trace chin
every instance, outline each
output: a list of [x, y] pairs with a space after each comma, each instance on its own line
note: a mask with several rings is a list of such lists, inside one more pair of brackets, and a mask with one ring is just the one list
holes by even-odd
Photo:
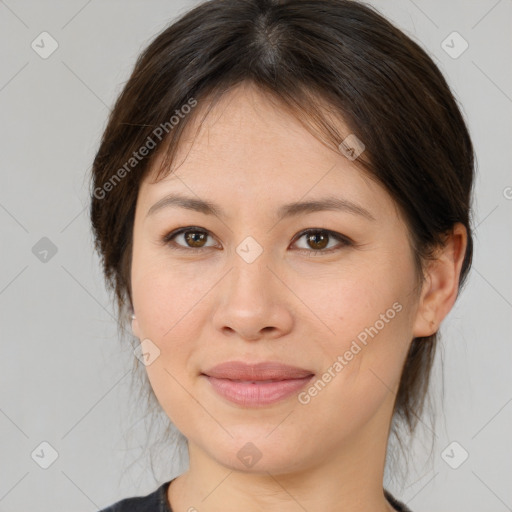
[[235, 437], [212, 443], [211, 435], [205, 447], [210, 457], [214, 459], [220, 464], [233, 471], [255, 474], [280, 474], [300, 470], [305, 456], [304, 443], [297, 439], [294, 443], [289, 437], [286, 442], [282, 442], [282, 437], [278, 436], [272, 438], [275, 432], [268, 435], [273, 429], [260, 430], [255, 436], [255, 429], [248, 429], [243, 434], [233, 435]]

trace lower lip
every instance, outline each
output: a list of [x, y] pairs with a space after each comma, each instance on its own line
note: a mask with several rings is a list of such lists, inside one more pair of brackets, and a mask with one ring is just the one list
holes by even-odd
[[303, 378], [291, 379], [280, 381], [258, 383], [258, 381], [248, 382], [236, 381], [216, 378], [205, 375], [215, 391], [221, 396], [234, 403], [240, 405], [253, 407], [271, 404], [284, 399], [296, 393], [301, 389], [312, 379], [313, 375]]

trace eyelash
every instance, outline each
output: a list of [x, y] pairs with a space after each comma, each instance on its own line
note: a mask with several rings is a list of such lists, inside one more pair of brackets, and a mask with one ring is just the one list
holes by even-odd
[[[312, 249], [296, 249], [301, 253], [306, 253], [311, 256], [316, 255], [321, 253], [326, 254], [330, 254], [339, 250], [345, 247], [355, 245], [351, 239], [339, 233], [330, 230], [319, 228], [309, 228], [297, 234], [293, 242], [294, 243], [301, 239], [304, 236], [310, 234], [327, 234], [329, 239], [333, 238], [342, 244], [340, 246], [328, 249], [320, 249], [316, 250]], [[189, 225], [188, 227], [180, 228], [165, 235], [162, 239], [162, 243], [174, 250], [191, 252], [201, 252], [213, 248], [213, 246], [203, 247], [198, 248], [181, 246], [175, 243], [173, 239], [181, 234], [188, 232], [202, 233], [211, 236], [211, 235], [207, 230]]]

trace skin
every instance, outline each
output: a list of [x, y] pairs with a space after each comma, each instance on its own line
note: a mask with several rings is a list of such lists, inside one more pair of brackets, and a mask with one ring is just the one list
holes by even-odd
[[[132, 267], [133, 333], [141, 340], [149, 339], [161, 352], [146, 368], [150, 383], [164, 411], [188, 440], [190, 468], [170, 484], [167, 495], [174, 511], [279, 511], [320, 510], [361, 512], [392, 511], [383, 494], [383, 471], [393, 405], [407, 351], [413, 337], [434, 334], [455, 301], [466, 238], [464, 227], [456, 225], [446, 244], [429, 267], [422, 287], [416, 288], [416, 272], [407, 228], [390, 195], [378, 184], [364, 176], [349, 159], [325, 146], [283, 109], [276, 109], [256, 87], [244, 83], [223, 97], [207, 117], [196, 137], [196, 118], [186, 128], [171, 175], [154, 183], [156, 168], [141, 184], [136, 208]], [[262, 408], [236, 406], [216, 394], [200, 372], [229, 359], [256, 362], [272, 360], [309, 369], [319, 378], [350, 347], [353, 340], [397, 303], [402, 307], [307, 405], [299, 402], [296, 395]], [[276, 210], [285, 203], [316, 199], [334, 195], [351, 201], [368, 210], [375, 220], [347, 211], [316, 211], [276, 221]], [[227, 212], [225, 218], [173, 206], [164, 207], [147, 216], [150, 207], [171, 192], [215, 202]], [[172, 231], [189, 225], [209, 232], [199, 253], [181, 235], [167, 245], [161, 240]], [[355, 243], [348, 246], [330, 237], [326, 248], [305, 236], [295, 238], [302, 230], [323, 228], [347, 236]], [[264, 250], [254, 262], [248, 264], [235, 250], [250, 235]], [[247, 468], [236, 455], [250, 441], [261, 452], [261, 460]]]

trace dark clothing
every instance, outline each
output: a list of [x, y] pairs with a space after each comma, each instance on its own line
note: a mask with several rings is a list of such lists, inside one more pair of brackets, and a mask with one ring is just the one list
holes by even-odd
[[149, 494], [143, 497], [134, 497], [126, 498], [113, 504], [106, 508], [99, 511], [100, 512], [173, 512], [167, 500], [167, 489], [172, 480], [166, 482]]
[[[167, 490], [172, 480], [163, 484], [151, 493], [143, 497], [134, 497], [126, 498], [113, 504], [106, 508], [98, 512], [173, 512], [167, 500]], [[399, 512], [412, 512], [404, 504], [398, 501], [385, 490], [385, 497], [393, 507]]]
[[395, 508], [397, 512], [411, 512], [411, 510], [403, 503], [394, 498], [388, 491], [384, 490], [384, 493], [386, 498], [391, 505]]

